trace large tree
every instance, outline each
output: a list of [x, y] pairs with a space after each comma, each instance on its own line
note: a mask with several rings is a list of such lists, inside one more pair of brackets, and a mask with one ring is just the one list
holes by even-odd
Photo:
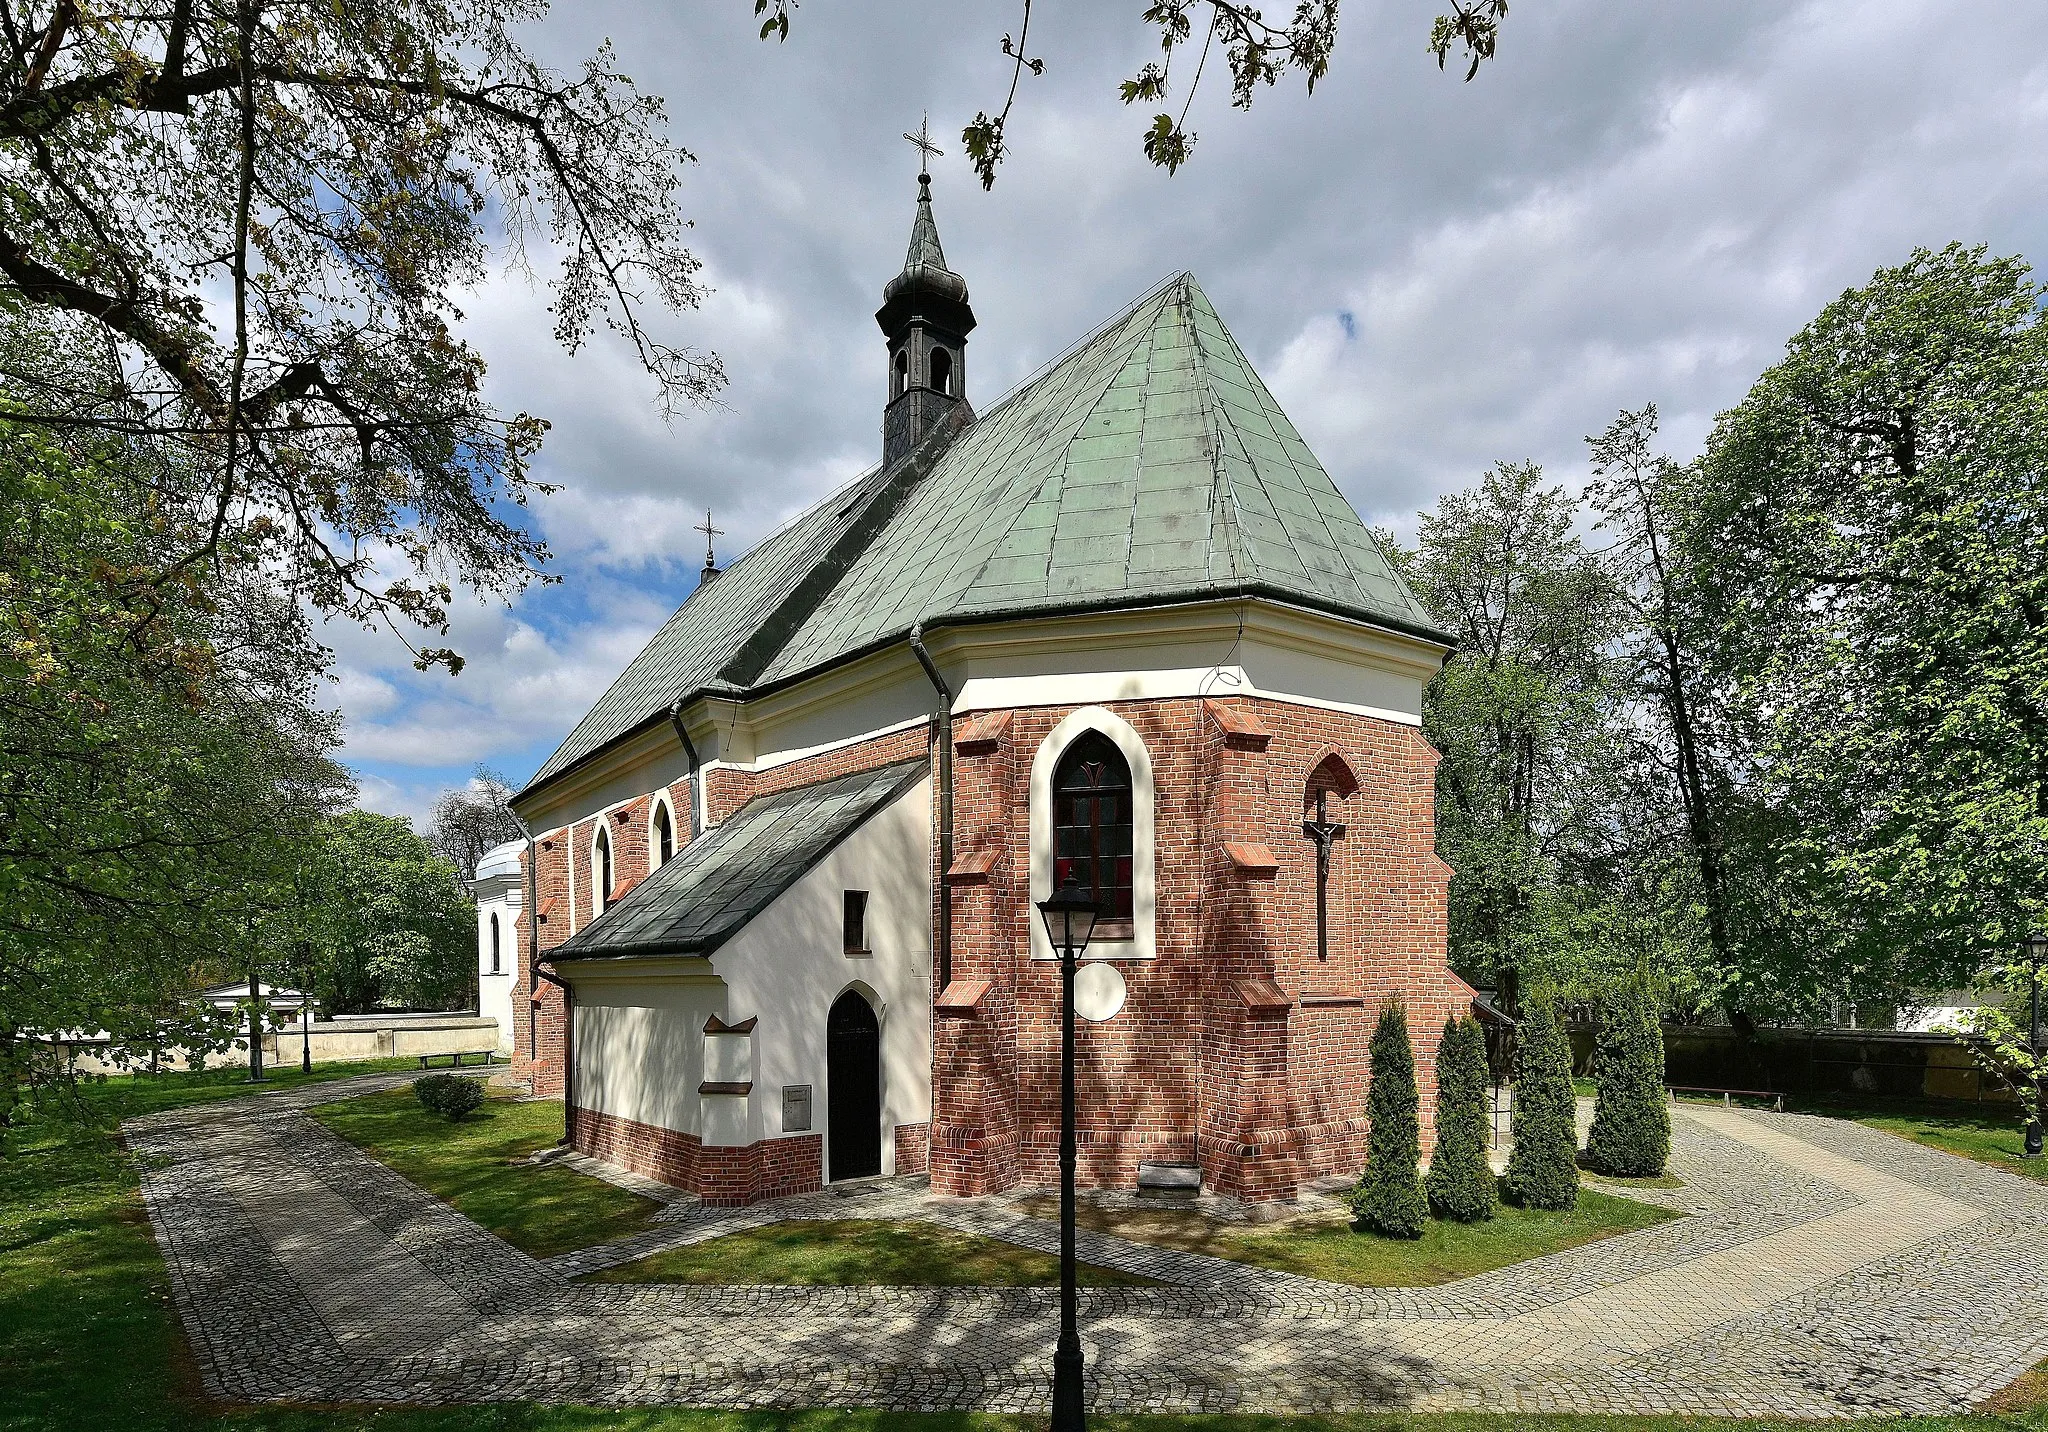
[[1560, 868], [1582, 864], [1613, 845], [1616, 827], [1616, 733], [1608, 722], [1616, 668], [1608, 653], [1620, 614], [1606, 572], [1573, 531], [1574, 504], [1534, 463], [1503, 463], [1486, 473], [1475, 489], [1447, 496], [1420, 520], [1417, 549], [1407, 552], [1381, 534], [1409, 581], [1457, 639], [1457, 651], [1426, 693], [1425, 732], [1444, 758], [1438, 769], [1438, 849], [1453, 870], [1449, 938], [1457, 967], [1511, 986], [1518, 973], [1541, 973], [1547, 983], [1572, 985], [1569, 966], [1611, 921], [1601, 893], [1559, 882]]
[[443, 791], [434, 804], [426, 837], [430, 849], [453, 865], [462, 879], [472, 878], [484, 854], [493, 848], [524, 836], [524, 828], [509, 804], [514, 789], [506, 777], [481, 763], [463, 786]]
[[1747, 801], [1765, 814], [1748, 831], [1739, 917], [1747, 928], [1743, 999], [1785, 1011], [1967, 982], [1987, 965], [2011, 958], [2015, 941], [2048, 910], [2048, 328], [2026, 263], [1958, 245], [1920, 252], [1829, 304], [1716, 427], [1688, 495], [1680, 546], [1713, 644], [1706, 653], [1734, 693], [1748, 748]]
[[304, 899], [286, 943], [300, 943], [322, 1002], [336, 1013], [363, 1013], [385, 1007], [448, 1008], [466, 999], [476, 967], [476, 917], [454, 866], [433, 851], [404, 818], [353, 809], [327, 823], [303, 887]]
[[179, 1003], [199, 966], [240, 972], [314, 823], [348, 791], [347, 777], [327, 759], [334, 721], [312, 707], [304, 616], [258, 580], [160, 583], [169, 505], [160, 499], [194, 479], [168, 454], [124, 436], [87, 432], [57, 442], [45, 431], [0, 422], [0, 764], [0, 1120], [17, 1084], [37, 1071], [27, 1057], [36, 1035], [106, 1032], [119, 1052], [139, 1053], [169, 1043], [202, 1048], [219, 1033]]
[[[208, 483], [205, 503], [174, 515], [155, 578], [166, 585], [252, 557], [275, 584], [319, 610], [392, 625], [443, 629], [451, 581], [505, 593], [529, 578], [545, 551], [515, 512], [535, 488], [526, 466], [546, 424], [492, 409], [482, 395], [483, 358], [458, 335], [455, 291], [482, 278], [492, 262], [554, 261], [555, 337], [573, 350], [602, 320], [627, 336], [668, 404], [706, 397], [722, 379], [716, 358], [663, 342], [642, 317], [646, 302], [684, 309], [702, 296], [675, 190], [685, 153], [663, 136], [661, 102], [638, 92], [604, 49], [566, 75], [539, 65], [514, 40], [514, 27], [546, 11], [536, 0], [146, 0], [110, 11], [69, 0], [0, 0], [0, 303], [60, 319], [100, 360], [51, 375], [31, 365], [9, 368], [7, 416], [64, 431], [92, 427], [182, 443]], [[454, 653], [425, 646], [420, 662], [460, 665]]]

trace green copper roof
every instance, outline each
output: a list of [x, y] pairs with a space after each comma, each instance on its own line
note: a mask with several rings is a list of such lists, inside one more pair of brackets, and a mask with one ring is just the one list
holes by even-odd
[[926, 776], [927, 761], [918, 759], [753, 799], [727, 820], [696, 839], [585, 928], [550, 952], [549, 960], [689, 955], [708, 956], [790, 887], [859, 826]]
[[1256, 593], [1395, 628], [1448, 644], [1267, 390], [1191, 276], [1169, 279], [956, 435], [939, 431], [891, 473], [872, 473], [759, 546], [684, 604], [534, 779], [537, 785], [704, 687], [739, 690], [780, 684], [907, 635], [913, 624], [1125, 607]]

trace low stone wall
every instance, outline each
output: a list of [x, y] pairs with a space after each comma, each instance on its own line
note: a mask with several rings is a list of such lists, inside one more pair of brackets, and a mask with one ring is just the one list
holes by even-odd
[[[2011, 1103], [2011, 1095], [1977, 1067], [1968, 1052], [1951, 1037], [1940, 1033], [1841, 1029], [1813, 1030], [1761, 1028], [1745, 1042], [1731, 1026], [1672, 1026], [1665, 1026], [1666, 1081], [1673, 1086], [1815, 1094], [1880, 1095], [1974, 1102]], [[1571, 1031], [1575, 1068], [1582, 1074], [1589, 1073], [1594, 1034], [1585, 1028]]]
[[[499, 1048], [498, 1023], [492, 1018], [452, 1013], [349, 1016], [314, 1021], [310, 1030], [311, 1059], [316, 1063], [348, 1062], [421, 1055], [476, 1054]], [[296, 1066], [301, 1060], [306, 1034], [294, 1023], [281, 1030], [265, 1034], [262, 1042], [266, 1064]], [[76, 1071], [87, 1074], [133, 1072], [133, 1066], [111, 1062], [92, 1041], [71, 1045]], [[205, 1057], [205, 1067], [244, 1067], [250, 1062], [246, 1039], [222, 1052]], [[179, 1049], [165, 1050], [155, 1066], [166, 1071], [192, 1067], [186, 1051]]]

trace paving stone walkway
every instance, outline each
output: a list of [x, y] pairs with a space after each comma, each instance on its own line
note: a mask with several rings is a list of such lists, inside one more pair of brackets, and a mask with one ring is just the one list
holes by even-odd
[[[1634, 1191], [1686, 1214], [1673, 1222], [1437, 1288], [1364, 1290], [1081, 1231], [1080, 1256], [1163, 1284], [1082, 1290], [1091, 1405], [1108, 1411], [1322, 1411], [1385, 1408], [1827, 1416], [1952, 1410], [1983, 1398], [2048, 1354], [2048, 1188], [1848, 1122], [1684, 1105], [1674, 1123], [1673, 1167], [1684, 1189]], [[208, 1390], [236, 1400], [426, 1403], [514, 1400], [747, 1407], [847, 1405], [1045, 1411], [1057, 1296], [1051, 1289], [737, 1288], [577, 1283], [579, 1275], [738, 1230], [793, 1218], [916, 1218], [1053, 1252], [1057, 1229], [1005, 1202], [930, 1199], [921, 1180], [877, 1180], [735, 1211], [676, 1198], [642, 1234], [541, 1262], [513, 1249], [305, 1117], [310, 1106], [404, 1083], [404, 1076], [377, 1075], [133, 1119], [124, 1129], [144, 1168], [144, 1196]]]

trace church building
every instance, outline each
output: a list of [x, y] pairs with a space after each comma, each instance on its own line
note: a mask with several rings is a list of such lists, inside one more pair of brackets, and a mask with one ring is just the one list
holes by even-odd
[[859, 1176], [929, 1172], [934, 1193], [969, 1196], [1057, 1179], [1060, 967], [1033, 902], [1076, 882], [1101, 911], [1083, 960], [1100, 966], [1076, 1041], [1081, 1181], [1100, 1188], [1182, 1180], [1246, 1200], [1287, 1200], [1312, 1180], [1355, 1177], [1364, 1160], [1368, 1039], [1387, 1002], [1406, 1005], [1429, 1124], [1437, 1031], [1473, 997], [1446, 965], [1447, 868], [1434, 853], [1434, 751], [1419, 728], [1423, 693], [1450, 646], [1280, 409], [1190, 275], [1168, 277], [984, 412], [969, 401], [967, 344], [977, 325], [965, 279], [946, 264], [923, 174], [908, 254], [878, 309], [887, 390], [879, 465], [703, 582], [583, 718], [513, 803], [529, 830], [519, 900], [506, 900], [515, 1071], [566, 1103], [569, 1142], [582, 1151], [720, 1202], [743, 1203]]

